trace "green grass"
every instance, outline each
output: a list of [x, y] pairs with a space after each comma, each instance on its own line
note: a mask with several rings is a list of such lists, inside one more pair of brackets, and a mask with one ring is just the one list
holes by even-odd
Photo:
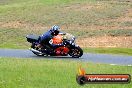
[[98, 64], [90, 63], [78, 62], [70, 60], [55, 60], [49, 59], [51, 60], [45, 59], [26, 59], [8, 58], [1, 58], [0, 61], [0, 87], [3, 88], [81, 88], [79, 87], [88, 88], [127, 88], [131, 88], [132, 84], [132, 83], [128, 84], [93, 84], [81, 86], [76, 83], [76, 75], [78, 70], [77, 70], [80, 65], [85, 69], [88, 74], [128, 74], [132, 75], [132, 67], [130, 66], [115, 66], [103, 64]]
[[1, 41], [0, 48], [26, 48], [28, 44], [26, 42], [26, 32], [24, 32], [18, 29], [0, 29], [0, 39]]
[[69, 32], [80, 38], [83, 37], [81, 38], [85, 37], [85, 38], [99, 36], [132, 36], [132, 30], [130, 29], [126, 30], [128, 29], [123, 30], [125, 29], [117, 29], [109, 30], [111, 29], [103, 30], [85, 30], [81, 31], [83, 30], [78, 30], [76, 33], [75, 30], [76, 29], [72, 30], [66, 31]]
[[119, 54], [128, 55], [132, 55], [132, 48], [84, 48], [85, 53], [86, 52], [93, 53], [98, 53], [111, 54]]
[[[43, 29], [37, 30], [40, 28], [39, 27], [35, 29], [33, 25], [39, 25], [50, 28], [52, 25], [57, 24], [64, 27], [63, 31], [68, 32], [74, 35], [79, 38], [85, 38], [89, 37], [102, 36], [106, 35], [115, 37], [116, 36], [132, 36], [132, 34], [131, 29], [112, 29], [114, 30], [109, 29], [103, 30], [104, 29], [97, 30], [96, 27], [101, 26], [105, 27], [109, 26], [111, 27], [116, 26], [131, 27], [131, 21], [125, 21], [121, 22], [115, 21], [114, 20], [124, 16], [127, 14], [127, 10], [131, 9], [132, 5], [132, 3], [127, 2], [123, 2], [119, 0], [117, 0], [113, 2], [113, 0], [0, 0], [0, 39], [1, 43], [0, 44], [0, 48], [26, 48], [30, 47], [30, 44], [26, 42], [26, 38], [25, 37], [27, 34], [34, 33], [39, 35], [43, 33], [47, 29]], [[12, 23], [13, 22], [19, 22], [23, 24], [21, 25], [23, 26], [19, 25], [15, 29]], [[102, 53], [109, 52], [109, 51], [110, 50], [104, 51], [100, 50], [100, 51], [97, 48], [96, 52], [101, 52]], [[118, 50], [112, 51], [110, 51], [110, 53], [114, 53], [119, 52]], [[3, 27], [2, 24], [7, 24], [7, 26]], [[94, 26], [93, 28], [89, 28], [89, 26]], [[122, 53], [125, 53], [127, 52], [123, 52], [121, 49]], [[22, 25], [27, 25], [25, 26]]]
[[127, 26], [131, 27], [132, 25], [132, 21], [125, 21], [127, 22], [122, 22], [121, 25], [123, 26]]
[[[12, 2], [8, 0], [3, 0], [3, 1], [3, 6], [1, 3], [0, 10], [0, 14], [1, 18], [0, 21], [4, 22], [15, 21], [22, 21], [32, 23], [41, 23], [47, 25], [52, 25], [56, 24], [63, 25], [71, 25], [69, 24], [77, 25], [81, 24], [82, 25], [110, 25], [109, 21], [106, 19], [114, 19], [119, 17], [123, 15], [127, 9], [131, 8], [131, 4], [126, 3], [122, 3], [119, 1], [114, 2], [110, 1], [102, 2], [104, 1], [99, 1], [99, 4], [97, 0], [57, 0], [27, 0], [29, 1], [23, 0], [25, 1], [19, 0], [13, 0]], [[93, 7], [89, 9], [85, 8], [84, 9], [82, 8], [84, 5], [91, 6]], [[117, 22], [112, 21], [111, 23], [115, 22], [114, 23], [113, 25], [118, 24]], [[106, 21], [102, 21], [103, 18]], [[68, 9], [68, 7], [70, 8], [72, 9]], [[6, 4], [4, 4], [4, 3], [8, 3]]]

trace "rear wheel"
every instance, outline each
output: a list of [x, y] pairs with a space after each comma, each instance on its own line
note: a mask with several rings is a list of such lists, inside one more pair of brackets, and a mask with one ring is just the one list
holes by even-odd
[[[36, 47], [37, 46], [33, 43], [31, 46], [31, 48], [36, 49], [34, 50], [38, 50], [40, 48]], [[45, 56], [45, 54], [42, 54], [32, 51], [35, 55], [40, 56]]]
[[32, 51], [35, 55], [40, 56], [44, 56], [44, 54], [42, 54], [35, 52]]
[[82, 56], [83, 54], [83, 50], [78, 46], [79, 47], [72, 48], [69, 53], [69, 55], [73, 57], [74, 58], [78, 58]]

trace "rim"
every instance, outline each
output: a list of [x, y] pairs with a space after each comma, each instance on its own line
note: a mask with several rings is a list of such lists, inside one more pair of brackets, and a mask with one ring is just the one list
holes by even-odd
[[[42, 53], [42, 54], [37, 53], [32, 51], [32, 52], [38, 56], [44, 56], [46, 55]], [[34, 47], [33, 48], [37, 50], [40, 49], [36, 46], [38, 45], [34, 45]]]
[[71, 52], [72, 56], [76, 57], [74, 56], [80, 56], [80, 51], [77, 49], [72, 49], [72, 54]]

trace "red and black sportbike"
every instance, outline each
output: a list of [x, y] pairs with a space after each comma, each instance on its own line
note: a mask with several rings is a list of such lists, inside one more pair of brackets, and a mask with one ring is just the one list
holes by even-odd
[[31, 47], [30, 49], [35, 55], [40, 56], [67, 56], [69, 55], [73, 57], [74, 58], [78, 58], [82, 56], [83, 54], [83, 50], [77, 45], [76, 45], [75, 41], [75, 37], [72, 35], [68, 33], [61, 33], [51, 39], [49, 42], [51, 44], [59, 44], [63, 43], [65, 45], [63, 46], [57, 47], [52, 50], [52, 52], [49, 52], [48, 48], [44, 47], [40, 49], [40, 48], [37, 47], [39, 43], [40, 36], [34, 35], [33, 34], [27, 35], [27, 41], [31, 43]]

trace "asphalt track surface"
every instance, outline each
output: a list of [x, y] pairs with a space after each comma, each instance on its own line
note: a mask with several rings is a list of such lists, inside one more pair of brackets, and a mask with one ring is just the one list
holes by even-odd
[[40, 59], [48, 59], [46, 58], [51, 59], [63, 59], [74, 60], [88, 62], [98, 63], [102, 63], [114, 65], [125, 65], [132, 66], [132, 56], [117, 55], [105, 54], [100, 54], [84, 53], [84, 55], [80, 58], [71, 58], [70, 56], [64, 57], [49, 57], [51, 56], [45, 57], [39, 57], [33, 54], [30, 50], [20, 49], [0, 49], [0, 57], [10, 57], [21, 58], [25, 58]]

